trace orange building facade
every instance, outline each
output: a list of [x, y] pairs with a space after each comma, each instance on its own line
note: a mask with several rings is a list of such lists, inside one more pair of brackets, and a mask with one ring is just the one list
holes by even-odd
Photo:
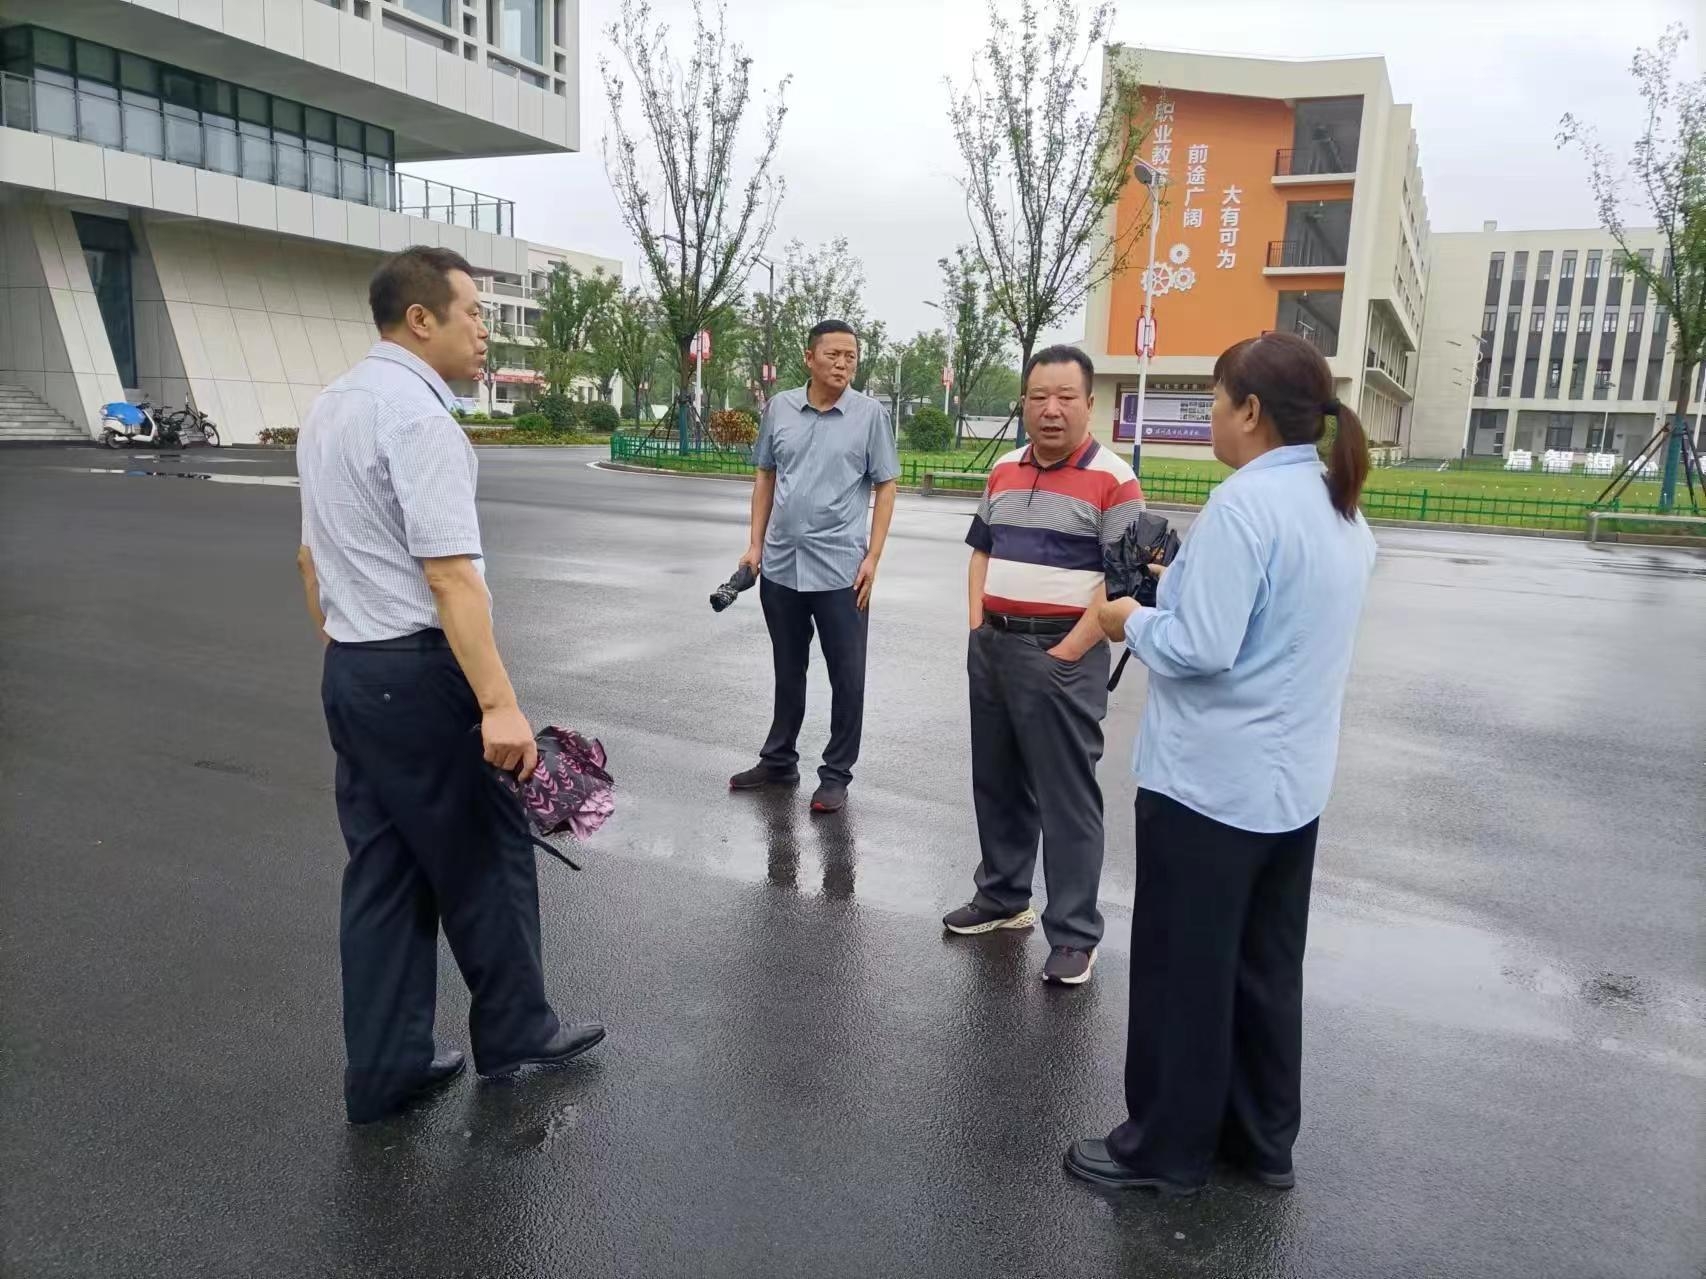
[[[1095, 292], [1088, 308], [1085, 348], [1097, 365], [1095, 427], [1098, 436], [1127, 450], [1140, 440], [1148, 455], [1205, 456], [1213, 361], [1232, 343], [1269, 330], [1297, 331], [1322, 349], [1334, 371], [1340, 398], [1357, 406], [1375, 444], [1397, 451], [1403, 447], [1424, 303], [1427, 230], [1409, 108], [1393, 103], [1382, 60], [1272, 61], [1115, 48], [1109, 55], [1136, 63], [1149, 130], [1141, 156], [1156, 176], [1151, 184], [1129, 181], [1108, 230], [1136, 242], [1125, 266]], [[1136, 407], [1146, 275], [1152, 297], [1154, 337], [1142, 422]], [[1149, 263], [1151, 209], [1156, 216], [1154, 265]]]

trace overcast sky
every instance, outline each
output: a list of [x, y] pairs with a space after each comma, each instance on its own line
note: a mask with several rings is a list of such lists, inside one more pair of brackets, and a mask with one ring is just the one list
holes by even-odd
[[[1115, 35], [1124, 44], [1263, 56], [1383, 55], [1397, 100], [1414, 105], [1430, 224], [1435, 231], [1472, 230], [1491, 218], [1508, 227], [1592, 226], [1595, 218], [1577, 156], [1554, 145], [1558, 118], [1568, 110], [1600, 123], [1608, 138], [1621, 142], [1634, 134], [1639, 119], [1628, 65], [1632, 52], [1678, 19], [1701, 31], [1704, 0], [1142, 0], [1121, 0]], [[866, 265], [868, 310], [903, 337], [936, 322], [921, 300], [939, 295], [935, 261], [969, 236], [946, 109], [945, 75], [963, 79], [984, 28], [984, 0], [730, 0], [730, 25], [754, 58], [754, 83], [767, 89], [793, 73], [778, 167], [788, 183], [773, 249], [796, 237], [813, 244], [844, 234]], [[581, 154], [418, 166], [424, 171], [516, 202], [518, 233], [526, 238], [621, 259], [629, 279], [637, 279], [637, 257], [608, 187], [601, 151], [608, 115], [598, 64], [619, 0], [581, 0]], [[654, 7], [681, 28], [691, 23], [690, 0], [654, 0]], [[1689, 45], [1691, 69], [1702, 51]]]

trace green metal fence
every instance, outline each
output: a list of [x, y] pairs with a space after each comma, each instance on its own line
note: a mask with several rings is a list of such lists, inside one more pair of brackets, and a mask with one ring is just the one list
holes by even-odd
[[[1596, 507], [1590, 502], [1534, 498], [1444, 494], [1421, 489], [1384, 491], [1373, 487], [1362, 494], [1362, 511], [1372, 519], [1577, 532], [1585, 535], [1587, 513]], [[618, 433], [611, 440], [612, 461], [681, 472], [750, 475], [753, 469], [749, 453], [708, 447], [683, 454], [674, 438], [629, 436]], [[964, 454], [907, 454], [902, 456], [902, 485], [920, 488], [928, 475], [933, 491], [976, 493], [982, 490], [986, 473], [967, 469]], [[1201, 506], [1223, 478], [1158, 470], [1140, 477], [1145, 497], [1158, 503]], [[1617, 501], [1596, 509], [1646, 514], [1660, 513], [1659, 506]], [[1379, 472], [1375, 472], [1370, 481], [1378, 485]]]

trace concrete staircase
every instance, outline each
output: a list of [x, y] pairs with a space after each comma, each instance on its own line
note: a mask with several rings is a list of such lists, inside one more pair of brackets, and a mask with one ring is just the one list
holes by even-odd
[[15, 443], [90, 443], [90, 438], [87, 433], [69, 421], [27, 388], [0, 384], [0, 444]]

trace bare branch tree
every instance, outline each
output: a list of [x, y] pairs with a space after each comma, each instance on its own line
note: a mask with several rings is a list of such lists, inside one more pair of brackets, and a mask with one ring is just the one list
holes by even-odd
[[1027, 363], [1042, 330], [1076, 312], [1095, 288], [1128, 264], [1144, 226], [1110, 230], [1111, 216], [1144, 139], [1137, 76], [1122, 60], [1107, 55], [1100, 90], [1088, 108], [1090, 59], [1103, 51], [1114, 10], [1113, 0], [1098, 0], [1085, 22], [1075, 0], [1052, 0], [1054, 24], [1045, 32], [1037, 0], [1017, 0], [1017, 18], [1009, 21], [999, 0], [989, 0], [990, 31], [966, 88], [950, 87], [950, 119], [964, 166], [962, 179], [977, 257], [990, 282], [993, 297]]
[[[694, 0], [694, 26], [685, 68], [671, 55], [669, 27], [655, 20], [650, 0], [622, 0], [619, 19], [605, 30], [620, 62], [604, 57], [599, 64], [613, 118], [604, 146], [606, 165], [621, 213], [654, 285], [665, 328], [674, 343], [682, 386], [692, 382], [689, 350], [696, 334], [736, 296], [770, 237], [785, 184], [772, 170], [785, 112], [784, 96], [790, 78], [783, 78], [768, 105], [746, 179], [738, 179], [742, 126], [752, 102], [751, 61], [740, 44], [728, 40], [726, 8], [722, 0]], [[630, 89], [639, 115], [637, 124], [626, 116]], [[661, 178], [662, 202], [653, 196], [654, 179]]]
[[[1687, 467], [1687, 416], [1695, 372], [1706, 358], [1706, 78], [1678, 79], [1675, 65], [1686, 28], [1669, 26], [1654, 48], [1637, 50], [1630, 67], [1646, 109], [1644, 127], [1627, 162], [1620, 162], [1591, 126], [1569, 113], [1561, 119], [1558, 144], [1578, 146], [1588, 163], [1590, 185], [1602, 224], [1615, 240], [1624, 269], [1646, 284], [1670, 317], [1675, 372], [1675, 417], [1669, 429], [1661, 488], [1661, 507], [1674, 504], [1678, 471]], [[1644, 204], [1666, 245], [1663, 263], [1634, 249], [1626, 215], [1632, 199], [1626, 184], [1630, 178], [1638, 189], [1632, 198]]]

